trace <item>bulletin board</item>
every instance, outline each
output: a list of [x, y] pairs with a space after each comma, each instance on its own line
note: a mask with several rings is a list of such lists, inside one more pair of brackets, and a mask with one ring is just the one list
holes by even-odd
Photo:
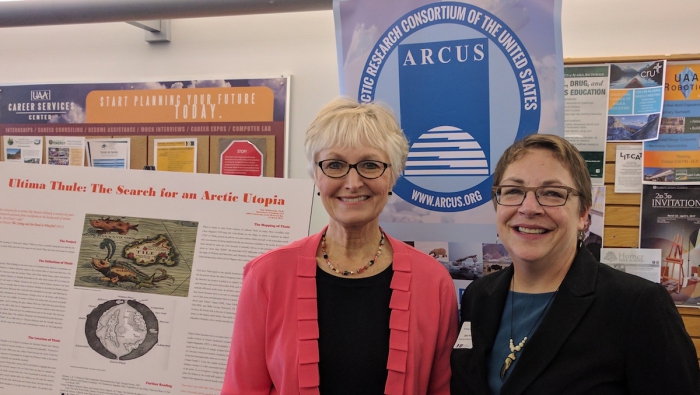
[[[616, 148], [618, 144], [643, 144], [641, 143], [607, 143], [605, 158], [605, 170], [604, 181], [606, 188], [603, 247], [632, 248], [639, 248], [641, 204], [641, 193], [615, 193]], [[652, 55], [641, 57], [574, 58], [565, 59], [565, 66], [610, 63], [635, 62], [650, 61], [664, 59], [671, 61], [679, 61], [700, 60], [700, 54], [682, 54], [678, 55]], [[700, 359], [700, 309], [678, 306], [687, 331], [690, 335]]]
[[[155, 164], [154, 139], [186, 139], [196, 142], [196, 173], [219, 173], [221, 156], [220, 143], [226, 141], [245, 141], [259, 158], [258, 162], [265, 177], [287, 177], [289, 92], [290, 76], [273, 78], [204, 80], [191, 80], [148, 82], [13, 85], [0, 87], [0, 136], [32, 136], [46, 140], [54, 136], [84, 136], [88, 139], [130, 138], [130, 151], [129, 164], [131, 169], [141, 169]], [[46, 163], [45, 152], [41, 163]], [[10, 159], [3, 156], [2, 161]]]

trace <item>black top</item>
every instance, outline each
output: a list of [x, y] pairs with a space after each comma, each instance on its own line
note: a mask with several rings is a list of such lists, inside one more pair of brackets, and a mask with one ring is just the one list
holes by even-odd
[[393, 275], [392, 267], [391, 266], [375, 276], [357, 279], [333, 276], [318, 268], [316, 274], [319, 338], [319, 353], [320, 393], [325, 395], [358, 394], [368, 395], [384, 393], [388, 373], [386, 368], [388, 359], [390, 331], [389, 327], [390, 311], [389, 305], [392, 292], [390, 286]]
[[[619, 271], [597, 262], [586, 248], [579, 248], [576, 256], [540, 324], [517, 357], [518, 361], [501, 388], [500, 395], [627, 395], [668, 394], [700, 395], [700, 369], [695, 349], [672, 298], [664, 287], [630, 274]], [[452, 350], [451, 394], [468, 395], [481, 395], [489, 393], [487, 359], [494, 345], [514, 270], [510, 267], [476, 280], [463, 293], [461, 308], [461, 322], [471, 322], [472, 347]]]

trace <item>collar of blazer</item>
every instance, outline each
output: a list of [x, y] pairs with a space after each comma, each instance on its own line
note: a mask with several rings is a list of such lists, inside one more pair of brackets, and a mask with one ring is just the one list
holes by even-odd
[[[586, 248], [579, 248], [573, 263], [561, 284], [548, 312], [531, 338], [519, 357], [518, 363], [501, 389], [501, 394], [518, 394], [523, 392], [542, 372], [557, 354], [567, 339], [583, 317], [595, 298], [594, 292], [598, 271], [598, 264]], [[498, 279], [483, 290], [489, 298], [493, 297], [500, 308], [483, 323], [483, 332], [485, 343], [490, 345], [494, 342], [514, 268], [510, 266]]]

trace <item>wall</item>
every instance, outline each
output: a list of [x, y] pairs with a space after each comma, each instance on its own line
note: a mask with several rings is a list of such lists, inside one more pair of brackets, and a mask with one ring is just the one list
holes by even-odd
[[[289, 123], [289, 175], [293, 178], [308, 178], [305, 168], [306, 161], [303, 152], [303, 138], [306, 128], [314, 115], [323, 104], [339, 94], [338, 76], [332, 11], [172, 20], [171, 42], [166, 44], [148, 44], [144, 39], [144, 31], [125, 23], [112, 23], [79, 25], [0, 28], [0, 84], [52, 82], [58, 83], [128, 81], [159, 81], [175, 79], [203, 79], [265, 77], [291, 75], [291, 100]], [[325, 215], [319, 203], [316, 212]], [[327, 220], [323, 218], [315, 222], [322, 223]]]
[[654, 0], [563, 0], [562, 21], [563, 47], [565, 58], [597, 57], [605, 58], [626, 56], [686, 54], [700, 54], [700, 42], [692, 39], [698, 35], [698, 25], [693, 21], [700, 11], [700, 2], [693, 0], [672, 0], [661, 2]]
[[[125, 23], [9, 28], [0, 28], [0, 83], [147, 81], [187, 79], [266, 77], [284, 74], [292, 75], [291, 96], [289, 173], [291, 178], [306, 178], [303, 138], [306, 127], [321, 106], [339, 93], [332, 10], [312, 12], [172, 20], [172, 42], [168, 44], [147, 44], [143, 31]], [[650, 54], [683, 54], [700, 53], [700, 41], [692, 39], [698, 32], [695, 16], [700, 14], [700, 3], [696, 0], [669, 0], [661, 7], [657, 0], [563, 0], [562, 22], [564, 58], [632, 56]], [[327, 216], [317, 200], [312, 218], [311, 232], [315, 232], [327, 222]]]

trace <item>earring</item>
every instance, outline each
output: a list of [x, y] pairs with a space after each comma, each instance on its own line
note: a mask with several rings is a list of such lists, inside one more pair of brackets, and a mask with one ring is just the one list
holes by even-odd
[[393, 193], [394, 192], [390, 191], [388, 193], [389, 196], [393, 195]]
[[496, 243], [494, 244], [499, 244], [499, 235], [497, 232], [496, 239]]
[[585, 232], [583, 230], [579, 230], [578, 236], [578, 240], [581, 241], [583, 241], [585, 238]]
[[320, 192], [321, 191], [317, 192], [317, 196], [320, 196]]

